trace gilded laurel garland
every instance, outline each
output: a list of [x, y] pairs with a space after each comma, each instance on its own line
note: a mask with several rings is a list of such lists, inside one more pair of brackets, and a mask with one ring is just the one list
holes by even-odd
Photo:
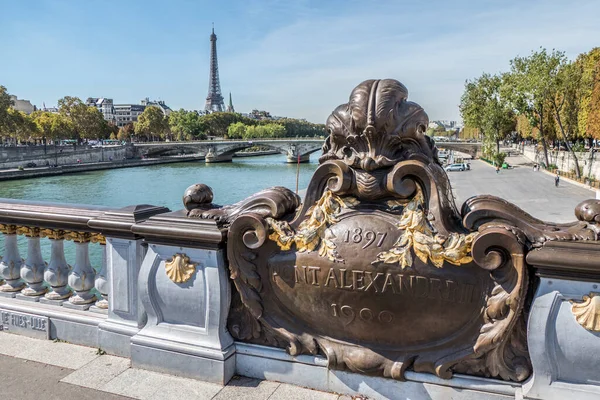
[[588, 330], [596, 332], [600, 332], [600, 293], [594, 292], [590, 292], [589, 295], [584, 295], [581, 303], [573, 302], [572, 307], [572, 312], [577, 322], [583, 327]]
[[196, 269], [197, 264], [190, 262], [190, 258], [185, 254], [177, 253], [169, 260], [165, 262], [165, 271], [167, 275], [173, 282], [178, 283], [182, 283], [186, 282], [191, 279], [192, 276]]
[[27, 237], [38, 237], [47, 238], [55, 240], [70, 240], [81, 243], [89, 242], [98, 243], [102, 245], [106, 244], [106, 237], [100, 233], [96, 233], [72, 231], [67, 231], [60, 229], [41, 228], [37, 227], [11, 225], [9, 224], [0, 224], [0, 233], [7, 234], [14, 234], [23, 235]]
[[397, 228], [402, 231], [401, 236], [390, 250], [378, 254], [377, 260], [372, 263], [382, 262], [388, 264], [398, 263], [403, 269], [413, 266], [413, 260], [410, 249], [412, 249], [417, 257], [424, 263], [430, 260], [435, 267], [441, 268], [445, 260], [454, 265], [466, 264], [472, 262], [471, 245], [477, 233], [471, 233], [466, 235], [453, 232], [447, 237], [435, 233], [426, 216], [423, 205], [424, 201], [420, 190], [403, 210]]
[[319, 256], [324, 257], [332, 261], [339, 262], [345, 262], [338, 253], [334, 242], [335, 236], [329, 227], [338, 222], [337, 216], [343, 208], [347, 208], [351, 205], [355, 204], [356, 200], [352, 198], [348, 198], [343, 200], [338, 196], [333, 194], [330, 190], [326, 190], [323, 195], [315, 205], [308, 210], [309, 218], [305, 219], [299, 226], [296, 233], [286, 221], [278, 221], [272, 218], [265, 218], [272, 231], [269, 238], [277, 243], [281, 250], [286, 251], [291, 249], [292, 244], [295, 244], [298, 252], [308, 252], [313, 251], [318, 248], [318, 252]]

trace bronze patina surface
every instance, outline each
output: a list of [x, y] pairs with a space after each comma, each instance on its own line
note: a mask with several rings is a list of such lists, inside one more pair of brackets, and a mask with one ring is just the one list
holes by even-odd
[[215, 219], [228, 233], [227, 252], [231, 274], [236, 289], [228, 321], [229, 332], [238, 340], [286, 348], [290, 354], [324, 354], [330, 367], [403, 380], [407, 369], [449, 378], [456, 372], [519, 381], [529, 377], [531, 369], [525, 338], [525, 305], [527, 293], [533, 289], [525, 258], [529, 251], [549, 241], [597, 240], [598, 203], [582, 204], [578, 209], [579, 222], [554, 226], [535, 219], [513, 205], [493, 196], [480, 196], [468, 199], [459, 215], [454, 203], [448, 178], [439, 162], [434, 142], [424, 134], [429, 120], [421, 106], [407, 100], [409, 92], [399, 81], [389, 79], [364, 81], [353, 90], [347, 103], [336, 108], [327, 121], [328, 134], [319, 163], [303, 201], [289, 189], [278, 187], [262, 191], [239, 203], [223, 207], [212, 204], [212, 191], [205, 184], [190, 187], [183, 198], [190, 217]]

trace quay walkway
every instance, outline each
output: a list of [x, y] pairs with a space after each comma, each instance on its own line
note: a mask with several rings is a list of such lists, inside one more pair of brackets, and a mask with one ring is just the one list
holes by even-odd
[[316, 391], [289, 384], [241, 377], [234, 377], [226, 386], [149, 371], [131, 368], [129, 359], [120, 357], [99, 354], [97, 349], [60, 342], [36, 339], [0, 332], [0, 374], [3, 384], [3, 397], [7, 399], [24, 400], [75, 398], [82, 400], [123, 400], [127, 399], [156, 400], [206, 399], [225, 400], [241, 399], [248, 400], [291, 400], [295, 399], [310, 400], [351, 400], [351, 396]]

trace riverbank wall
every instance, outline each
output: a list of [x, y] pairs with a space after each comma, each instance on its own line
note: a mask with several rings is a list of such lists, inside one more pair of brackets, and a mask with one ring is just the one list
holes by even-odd
[[80, 164], [64, 165], [56, 167], [47, 167], [29, 168], [21, 170], [15, 169], [0, 171], [0, 181], [43, 177], [86, 172], [100, 170], [137, 167], [171, 163], [189, 162], [198, 161], [204, 161], [204, 156], [178, 156], [176, 157], [165, 157], [153, 159], [123, 160], [108, 162], [100, 162], [85, 164]]
[[[597, 159], [600, 157], [597, 153], [592, 153], [588, 152], [575, 152], [581, 169], [583, 167], [582, 176], [588, 177], [592, 177], [596, 179], [600, 179], [600, 160]], [[548, 150], [549, 163], [556, 165], [559, 170], [565, 172], [570, 172], [575, 171], [575, 165], [574, 160], [570, 152], [566, 151], [558, 151]], [[532, 145], [521, 147], [522, 155], [533, 162], [541, 164], [545, 163], [544, 158], [543, 150], [539, 149]]]
[[[97, 154], [81, 159], [83, 163], [77, 163], [77, 158], [73, 158], [73, 154], [64, 157], [62, 160], [71, 161], [62, 165], [59, 163], [57, 167], [41, 167], [18, 169], [19, 166], [24, 166], [24, 162], [16, 163], [11, 168], [7, 168], [5, 163], [0, 163], [0, 166], [4, 168], [0, 170], [0, 181], [43, 177], [110, 169], [121, 168], [127, 168], [172, 163], [201, 161], [205, 161], [204, 155], [173, 156], [145, 159], [126, 159], [113, 157], [113, 161], [87, 161], [96, 159]], [[280, 154], [279, 151], [262, 151], [238, 153], [234, 154], [235, 157], [253, 157]], [[45, 165], [46, 158], [42, 160], [38, 165]], [[77, 153], [77, 157], [81, 157], [81, 153]], [[108, 159], [105, 152], [105, 160]]]
[[[40, 166], [44, 166], [48, 164], [61, 166], [65, 165], [76, 164], [80, 159], [81, 163], [99, 163], [114, 160], [124, 160], [132, 157], [132, 150], [127, 146], [121, 146], [106, 146], [94, 148], [89, 146], [79, 146], [75, 149], [71, 146], [47, 146], [45, 153], [43, 146], [39, 146], [8, 148], [3, 148], [0, 151], [0, 168], [5, 169], [24, 167], [30, 163], [34, 163]], [[25, 149], [17, 154], [12, 150], [6, 149]]]

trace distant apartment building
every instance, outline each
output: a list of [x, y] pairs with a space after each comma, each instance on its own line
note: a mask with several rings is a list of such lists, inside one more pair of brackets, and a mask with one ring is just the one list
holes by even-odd
[[155, 106], [161, 109], [161, 110], [166, 117], [173, 111], [162, 101], [152, 101], [148, 98], [141, 100], [140, 104], [114, 104], [113, 99], [103, 98], [93, 98], [91, 97], [86, 100], [86, 105], [97, 107], [102, 114], [105, 120], [114, 123], [117, 127], [122, 127], [130, 123], [136, 122], [147, 106]]
[[90, 106], [95, 107], [101, 112], [105, 120], [109, 122], [116, 123], [115, 115], [115, 111], [113, 103], [113, 99], [103, 98], [93, 98], [91, 97], [86, 100], [86, 105]]
[[32, 105], [30, 101], [28, 100], [19, 99], [14, 95], [10, 95], [10, 99], [13, 103], [13, 107], [15, 110], [24, 112], [26, 114], [30, 114], [35, 111], [37, 110], [36, 106]]
[[133, 123], [137, 121], [138, 117], [142, 114], [146, 107], [145, 105], [131, 104], [116, 104], [114, 105], [116, 120], [116, 124], [118, 127], [122, 127], [130, 123]]
[[172, 111], [165, 103], [164, 101], [160, 100], [156, 101], [152, 101], [147, 97], [141, 101], [141, 105], [146, 106], [155, 106], [161, 109], [161, 110], [165, 116], [166, 117], [168, 117]]

